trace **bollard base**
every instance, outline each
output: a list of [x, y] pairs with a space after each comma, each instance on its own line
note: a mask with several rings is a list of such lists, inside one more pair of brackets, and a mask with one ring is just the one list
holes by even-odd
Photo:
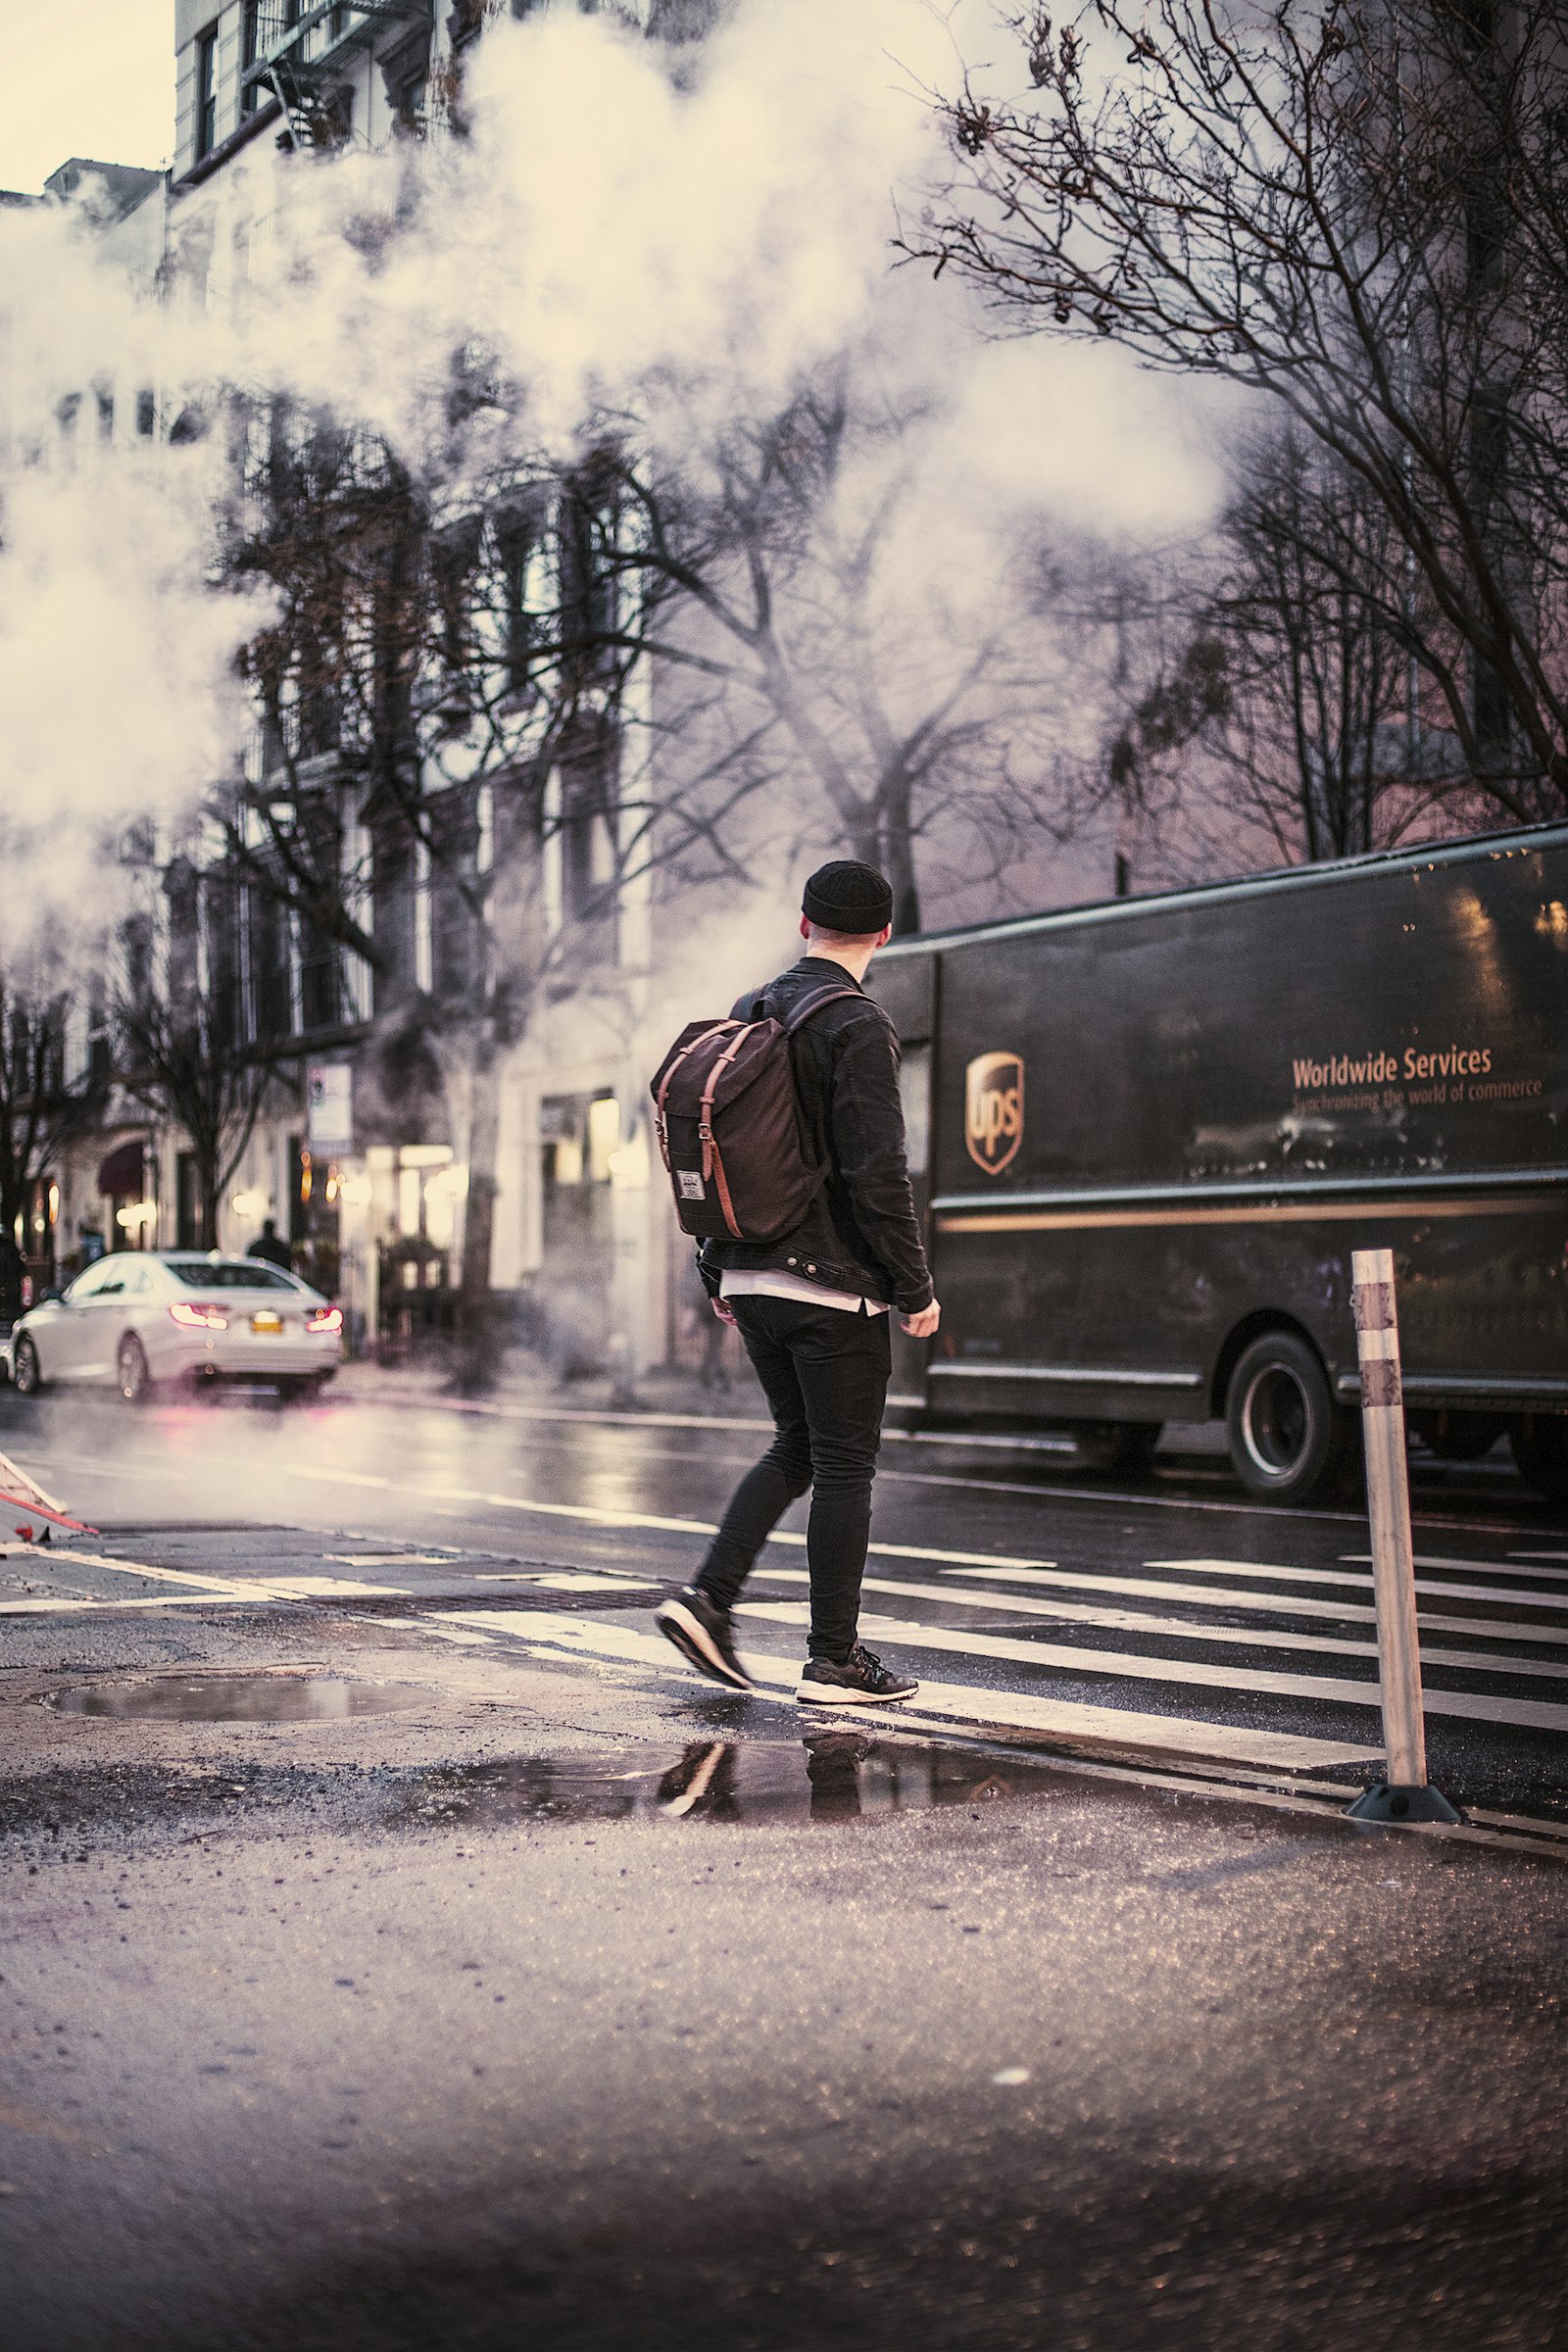
[[1459, 1825], [1464, 1817], [1433, 1785], [1404, 1787], [1378, 1782], [1347, 1808], [1347, 1818], [1383, 1824], [1429, 1823]]

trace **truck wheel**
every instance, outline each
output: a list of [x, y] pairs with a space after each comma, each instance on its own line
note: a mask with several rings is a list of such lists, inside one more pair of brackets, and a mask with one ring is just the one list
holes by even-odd
[[35, 1346], [28, 1336], [24, 1335], [15, 1343], [13, 1373], [14, 1386], [19, 1394], [24, 1396], [36, 1396], [44, 1386]]
[[1515, 1424], [1510, 1434], [1510, 1447], [1521, 1476], [1551, 1503], [1568, 1506], [1568, 1415], [1530, 1415]]
[[1094, 1472], [1120, 1475], [1138, 1475], [1149, 1471], [1163, 1425], [1158, 1423], [1082, 1423], [1073, 1428], [1073, 1436], [1084, 1467]]
[[1247, 1348], [1235, 1366], [1228, 1388], [1226, 1416], [1230, 1454], [1237, 1475], [1250, 1494], [1268, 1499], [1294, 1503], [1311, 1494], [1343, 1462], [1353, 1439], [1354, 1415], [1335, 1407], [1322, 1364], [1310, 1345], [1291, 1332], [1266, 1332]]

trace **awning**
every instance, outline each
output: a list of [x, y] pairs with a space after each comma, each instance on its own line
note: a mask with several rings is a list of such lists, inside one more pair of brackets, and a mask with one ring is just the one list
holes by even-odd
[[117, 1146], [101, 1161], [98, 1173], [99, 1193], [109, 1198], [141, 1200], [145, 1176], [143, 1170], [144, 1149], [142, 1139], [137, 1137]]

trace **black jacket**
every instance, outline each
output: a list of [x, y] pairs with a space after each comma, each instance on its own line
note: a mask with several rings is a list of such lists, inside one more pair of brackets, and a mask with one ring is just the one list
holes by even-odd
[[896, 1033], [886, 1015], [836, 961], [808, 955], [762, 990], [750, 992], [732, 1007], [732, 1018], [784, 1017], [806, 996], [829, 984], [853, 988], [856, 996], [823, 1006], [791, 1039], [792, 1061], [806, 1151], [816, 1164], [828, 1163], [830, 1172], [799, 1228], [770, 1245], [710, 1238], [700, 1247], [699, 1261], [709, 1292], [716, 1294], [721, 1271], [777, 1269], [832, 1289], [856, 1292], [912, 1314], [931, 1302], [933, 1289], [906, 1167]]

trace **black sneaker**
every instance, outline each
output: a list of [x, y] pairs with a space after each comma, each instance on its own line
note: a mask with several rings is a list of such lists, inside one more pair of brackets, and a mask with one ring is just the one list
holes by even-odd
[[756, 1687], [738, 1658], [731, 1636], [729, 1613], [716, 1606], [698, 1587], [690, 1587], [663, 1601], [655, 1612], [655, 1621], [661, 1631], [705, 1676], [741, 1690], [750, 1691]]
[[795, 1695], [802, 1703], [824, 1704], [890, 1703], [909, 1698], [920, 1689], [917, 1679], [891, 1669], [862, 1644], [857, 1643], [843, 1665], [827, 1659], [811, 1658], [804, 1668]]

